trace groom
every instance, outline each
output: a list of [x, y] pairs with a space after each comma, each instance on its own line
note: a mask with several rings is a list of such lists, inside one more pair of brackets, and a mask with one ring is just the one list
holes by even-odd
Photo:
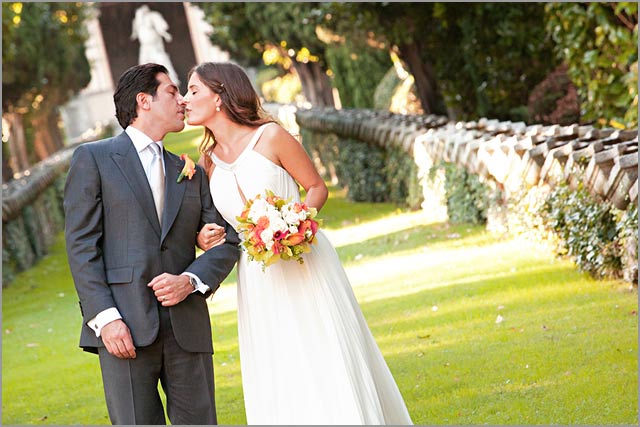
[[[205, 298], [217, 289], [237, 261], [239, 254], [237, 234], [224, 221], [213, 205], [206, 176], [199, 166], [194, 175], [177, 182], [178, 176], [185, 163], [177, 156], [163, 149], [162, 140], [168, 132], [180, 132], [184, 126], [184, 102], [177, 87], [170, 79], [166, 68], [155, 63], [131, 67], [120, 77], [114, 97], [117, 119], [125, 131], [116, 137], [79, 146], [74, 153], [66, 183], [64, 200], [66, 241], [69, 264], [79, 298], [83, 322], [79, 345], [86, 351], [98, 353], [109, 415], [113, 424], [166, 424], [164, 411], [158, 391], [159, 380], [167, 397], [167, 413], [172, 424], [216, 424], [211, 327]], [[201, 227], [210, 221], [226, 227], [227, 241], [195, 258], [196, 235]]]

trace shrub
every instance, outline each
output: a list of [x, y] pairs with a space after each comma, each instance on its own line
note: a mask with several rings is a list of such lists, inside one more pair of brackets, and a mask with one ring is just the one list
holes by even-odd
[[533, 89], [528, 100], [528, 111], [530, 119], [535, 123], [568, 125], [579, 122], [580, 116], [580, 107], [576, 88], [571, 81], [567, 74], [568, 66], [565, 64], [561, 64]]
[[[567, 255], [573, 258], [579, 269], [587, 272], [596, 277], [607, 277], [622, 278], [622, 260], [624, 249], [620, 234], [622, 230], [626, 233], [629, 228], [634, 226], [630, 223], [622, 226], [618, 225], [618, 216], [610, 204], [596, 199], [580, 183], [577, 189], [571, 189], [566, 183], [557, 186], [551, 191], [540, 212], [544, 219], [546, 226], [555, 232], [560, 238], [556, 251], [560, 255]], [[637, 220], [635, 228], [637, 232]]]
[[463, 168], [451, 163], [444, 163], [445, 177], [445, 193], [447, 201], [447, 211], [451, 222], [456, 223], [486, 224], [487, 214], [490, 198], [490, 189], [475, 175], [470, 174]]

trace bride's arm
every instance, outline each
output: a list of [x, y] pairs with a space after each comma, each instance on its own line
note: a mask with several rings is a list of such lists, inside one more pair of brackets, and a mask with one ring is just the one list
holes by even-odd
[[315, 168], [311, 160], [301, 144], [283, 128], [279, 126], [269, 126], [265, 131], [263, 137], [268, 141], [269, 149], [278, 160], [282, 166], [305, 190], [307, 194], [304, 202], [310, 207], [316, 208], [319, 212], [324, 205], [328, 196], [328, 190], [323, 180]]

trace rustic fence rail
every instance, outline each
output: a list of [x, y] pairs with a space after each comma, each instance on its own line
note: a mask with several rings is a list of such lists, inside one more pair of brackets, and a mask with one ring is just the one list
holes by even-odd
[[[446, 210], [444, 174], [439, 165], [452, 164], [475, 176], [500, 195], [489, 201], [487, 227], [495, 230], [513, 231], [517, 222], [510, 219], [519, 215], [508, 211], [519, 207], [512, 201], [527, 194], [534, 195], [539, 201], [550, 194], [557, 186], [565, 185], [572, 190], [586, 188], [596, 202], [624, 211], [638, 204], [638, 130], [598, 129], [591, 126], [527, 125], [522, 122], [499, 121], [483, 118], [476, 121], [454, 122], [444, 117], [429, 115], [408, 116], [369, 110], [338, 110], [330, 108], [315, 108], [296, 111], [297, 122], [307, 140], [307, 149], [317, 154], [326, 169], [339, 170], [341, 166], [328, 164], [340, 156], [334, 150], [346, 141], [368, 147], [368, 150], [399, 150], [414, 161], [410, 164], [397, 164], [408, 174], [413, 175], [421, 193], [421, 208], [429, 210]], [[635, 228], [626, 241], [619, 244], [627, 252], [622, 258], [624, 279], [637, 282], [637, 219]], [[314, 142], [310, 147], [308, 142], [317, 140], [331, 141], [327, 143]], [[387, 161], [397, 161], [397, 157], [386, 156]]]
[[64, 181], [74, 149], [80, 143], [75, 143], [18, 175], [11, 181], [2, 185], [2, 215], [3, 227], [2, 282], [4, 287], [12, 281], [16, 273], [27, 269], [48, 253], [48, 249], [54, 241], [56, 234], [64, 229], [63, 198]]

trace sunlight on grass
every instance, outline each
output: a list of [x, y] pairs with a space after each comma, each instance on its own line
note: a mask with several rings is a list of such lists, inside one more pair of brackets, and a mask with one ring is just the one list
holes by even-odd
[[368, 222], [346, 226], [338, 229], [325, 229], [326, 235], [335, 247], [339, 247], [386, 235], [411, 228], [417, 226], [422, 226], [442, 222], [446, 218], [438, 218], [430, 216], [425, 211], [405, 212], [400, 211]]

